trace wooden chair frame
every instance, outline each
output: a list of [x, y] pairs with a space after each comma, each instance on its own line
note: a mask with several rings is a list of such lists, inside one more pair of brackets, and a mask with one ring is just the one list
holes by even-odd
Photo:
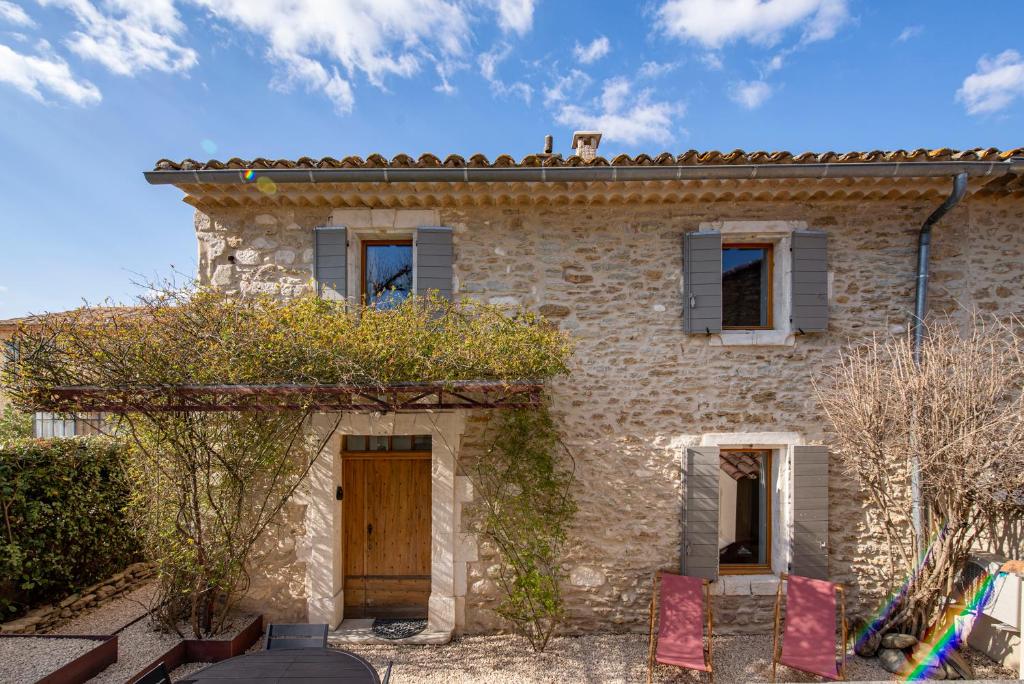
[[[652, 684], [653, 678], [653, 669], [655, 662], [656, 643], [657, 639], [655, 625], [658, 618], [658, 592], [660, 580], [663, 573], [677, 574], [671, 571], [659, 570], [655, 575], [652, 582], [653, 590], [650, 604], [648, 670], [647, 675], [647, 684]], [[705, 578], [702, 582], [705, 592], [705, 598], [707, 629], [707, 638], [704, 650], [705, 661], [708, 667], [709, 682], [714, 683], [712, 653], [713, 655], [713, 612], [710, 589], [711, 583]]]
[[[776, 682], [776, 671], [780, 656], [780, 636], [779, 631], [781, 619], [781, 607], [783, 592], [783, 584], [789, 578], [790, 573], [782, 572], [779, 577], [774, 613], [772, 656], [772, 675], [771, 682]], [[840, 616], [840, 655], [837, 663], [839, 680], [845, 680], [846, 655], [848, 635], [848, 631], [845, 613], [845, 590], [842, 584], [832, 583], [835, 587]]]

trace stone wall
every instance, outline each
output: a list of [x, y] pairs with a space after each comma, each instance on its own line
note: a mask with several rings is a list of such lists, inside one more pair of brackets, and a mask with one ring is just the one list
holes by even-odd
[[[913, 305], [917, 229], [939, 200], [713, 203], [672, 205], [440, 209], [441, 224], [454, 227], [457, 294], [500, 303], [518, 303], [546, 314], [579, 340], [571, 377], [552, 383], [553, 408], [574, 454], [580, 506], [565, 565], [567, 600], [572, 629], [581, 631], [646, 628], [651, 576], [659, 568], [678, 568], [681, 527], [681, 458], [685, 448], [710, 432], [798, 432], [805, 443], [828, 443], [824, 422], [813, 397], [811, 380], [818, 371], [835, 361], [837, 349], [850, 341], [906, 329]], [[682, 333], [681, 234], [715, 220], [803, 221], [810, 227], [828, 231], [829, 268], [833, 276], [829, 333], [796, 336], [795, 344], [778, 346], [715, 346], [707, 337]], [[935, 229], [931, 299], [933, 311], [977, 307], [983, 311], [1024, 313], [1024, 201], [967, 199]], [[198, 213], [201, 278], [234, 291], [298, 292], [311, 277], [312, 227], [327, 224], [330, 210], [225, 210], [213, 219]], [[856, 484], [833, 462], [829, 481], [831, 577], [850, 586], [850, 613], [874, 607], [885, 562], [882, 538], [871, 528]], [[716, 624], [724, 629], [765, 629], [770, 624], [773, 586], [769, 583], [743, 584], [736, 593], [716, 598]], [[501, 626], [492, 609], [498, 599], [494, 578], [495, 551], [480, 543], [478, 560], [468, 565], [467, 629], [481, 632]], [[483, 446], [486, 415], [470, 420], [461, 448], [465, 459]], [[301, 592], [294, 570], [267, 592]], [[720, 582], [716, 591], [729, 594], [728, 582]]]
[[37, 607], [20, 618], [0, 625], [0, 634], [19, 634], [48, 633], [81, 614], [92, 610], [130, 592], [150, 580], [154, 572], [154, 567], [150, 564], [141, 562], [130, 565], [123, 571], [67, 597], [56, 604]]

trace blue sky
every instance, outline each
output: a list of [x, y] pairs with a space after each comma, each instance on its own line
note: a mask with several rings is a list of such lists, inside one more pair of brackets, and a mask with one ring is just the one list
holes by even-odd
[[603, 130], [602, 154], [741, 148], [803, 151], [1024, 145], [1024, 3], [1010, 0], [868, 2], [864, 0], [650, 0], [644, 3], [507, 0], [0, 0], [0, 318], [77, 306], [83, 299], [124, 301], [136, 291], [133, 281], [195, 269], [195, 249], [191, 211], [174, 188], [148, 186], [140, 174], [160, 158], [335, 156], [424, 152], [521, 156], [541, 149], [544, 134], [554, 134], [556, 151], [567, 154], [573, 129]]

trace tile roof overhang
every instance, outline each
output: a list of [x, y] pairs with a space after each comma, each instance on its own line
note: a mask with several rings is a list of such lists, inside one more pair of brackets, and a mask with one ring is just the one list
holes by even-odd
[[491, 161], [482, 155], [438, 157], [427, 153], [416, 159], [402, 153], [389, 160], [378, 153], [368, 157], [276, 159], [184, 161], [162, 160], [144, 176], [152, 184], [173, 184], [186, 193], [186, 201], [200, 208], [256, 205], [421, 207], [536, 203], [567, 204], [580, 203], [791, 200], [820, 198], [900, 198], [947, 193], [949, 177], [964, 171], [974, 179], [969, 190], [1006, 195], [1024, 195], [1024, 148], [1005, 150], [978, 148], [964, 151], [938, 150], [803, 153], [795, 156], [787, 152], [688, 152], [678, 155], [671, 154], [601, 157], [586, 161], [576, 156], [565, 159], [558, 155], [529, 155], [518, 161], [504, 154]]

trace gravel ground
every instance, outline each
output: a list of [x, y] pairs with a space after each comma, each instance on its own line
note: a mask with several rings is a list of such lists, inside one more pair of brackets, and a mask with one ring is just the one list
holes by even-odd
[[181, 640], [176, 634], [167, 634], [154, 631], [151, 621], [147, 618], [133, 624], [118, 633], [118, 661], [95, 677], [89, 680], [90, 684], [122, 684], [144, 667], [160, 657]]
[[98, 646], [100, 642], [94, 640], [76, 639], [50, 639], [25, 637], [0, 639], [0, 680], [6, 684], [31, 684]]
[[[554, 638], [544, 653], [535, 655], [524, 638], [509, 636], [466, 637], [442, 646], [343, 645], [345, 649], [363, 655], [382, 673], [390, 659], [395, 662], [391, 684], [442, 684], [472, 682], [477, 684], [546, 683], [553, 682], [634, 683], [646, 680], [647, 635], [623, 634]], [[719, 684], [771, 681], [771, 636], [767, 635], [715, 636], [714, 643], [715, 682]], [[847, 679], [855, 681], [899, 680], [879, 666], [876, 660], [851, 656], [847, 663]], [[707, 682], [707, 675], [659, 665], [655, 670], [655, 682]], [[992, 663], [979, 667], [986, 659], [980, 656], [972, 659], [979, 677], [1016, 679], [1011, 674]], [[780, 666], [779, 681], [816, 682], [821, 679]]]
[[152, 601], [156, 587], [156, 583], [149, 583], [72, 620], [52, 632], [53, 634], [72, 635], [103, 635], [114, 634], [146, 613]]

